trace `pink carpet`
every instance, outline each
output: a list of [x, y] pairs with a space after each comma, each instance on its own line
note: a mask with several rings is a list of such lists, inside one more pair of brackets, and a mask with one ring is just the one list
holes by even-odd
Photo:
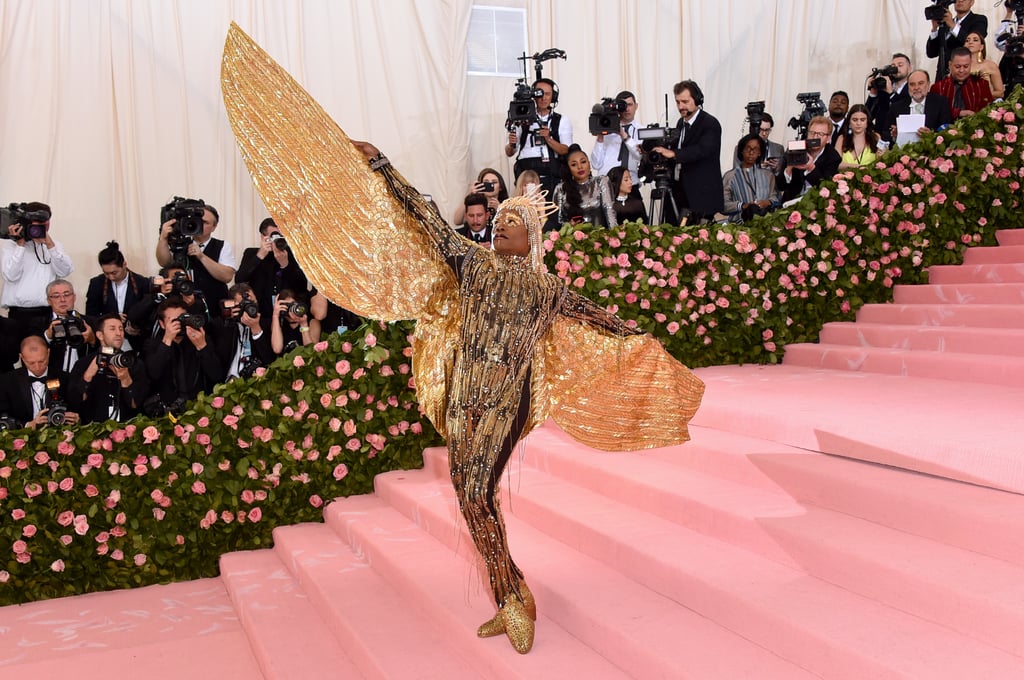
[[[324, 523], [278, 528], [273, 549], [225, 555], [220, 578], [0, 608], [0, 673], [1, 677], [156, 678], [610, 678], [903, 679], [1024, 678], [1024, 427], [1022, 383], [989, 371], [994, 362], [1013, 368], [1016, 311], [1024, 302], [968, 300], [978, 289], [959, 288], [960, 301], [922, 302], [937, 291], [898, 293], [901, 300], [822, 336], [852, 340], [857, 351], [901, 354], [899, 360], [845, 362], [839, 371], [796, 351], [781, 365], [701, 368], [707, 394], [685, 446], [621, 455], [582, 448], [550, 422], [531, 435], [510, 466], [502, 494], [513, 552], [537, 597], [539, 614], [534, 650], [520, 657], [503, 638], [477, 640], [474, 629], [492, 614], [451, 489], [444, 449], [427, 450], [424, 470], [381, 474], [374, 494], [338, 500], [327, 506]], [[1018, 275], [1024, 251], [1016, 233], [1002, 232], [1000, 249], [983, 249], [961, 268], [934, 268], [932, 277], [974, 277], [972, 285]], [[906, 336], [876, 326], [879, 314], [905, 327]], [[949, 367], [973, 360], [975, 371], [957, 372]], [[1015, 310], [993, 317], [989, 305]]]

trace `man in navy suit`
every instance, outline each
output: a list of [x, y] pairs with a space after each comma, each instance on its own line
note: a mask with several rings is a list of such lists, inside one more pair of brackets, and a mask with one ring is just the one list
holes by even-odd
[[[55, 396], [66, 404], [67, 384], [67, 373], [50, 371], [49, 362], [49, 345], [40, 335], [28, 335], [21, 343], [21, 367], [0, 377], [0, 413], [11, 417], [28, 428], [34, 429], [47, 425], [49, 411]], [[65, 423], [72, 424], [79, 422], [79, 415], [69, 410], [65, 415]]]
[[724, 211], [724, 198], [720, 160], [722, 128], [718, 120], [703, 110], [704, 96], [698, 84], [691, 80], [683, 80], [674, 86], [675, 103], [681, 118], [677, 125], [679, 138], [673, 149], [658, 146], [651, 149], [673, 163], [671, 189], [679, 215], [671, 215], [671, 205], [664, 218], [667, 223], [678, 223], [683, 216], [688, 216], [688, 222], [692, 224], [712, 221], [716, 214]]
[[916, 114], [923, 114], [925, 118], [925, 125], [917, 130], [919, 135], [936, 131], [952, 123], [949, 100], [943, 96], [929, 91], [931, 83], [928, 73], [923, 70], [915, 70], [910, 75], [908, 79], [909, 98], [890, 109], [888, 124], [893, 139], [896, 138], [897, 117], [901, 115]]

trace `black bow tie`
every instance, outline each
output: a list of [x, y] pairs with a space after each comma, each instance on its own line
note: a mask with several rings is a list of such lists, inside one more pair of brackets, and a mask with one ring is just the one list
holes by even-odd
[[485, 237], [481, 234], [472, 234], [474, 235], [472, 237], [474, 241], [479, 242], [483, 242]]
[[28, 377], [30, 382], [34, 382], [45, 383], [49, 380], [48, 376], [43, 376], [39, 377], [33, 376], [29, 374]]

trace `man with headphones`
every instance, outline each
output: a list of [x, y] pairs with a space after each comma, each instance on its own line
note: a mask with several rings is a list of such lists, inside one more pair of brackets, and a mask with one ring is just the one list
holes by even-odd
[[513, 170], [516, 178], [525, 170], [533, 170], [538, 173], [543, 187], [552, 197], [556, 185], [561, 182], [563, 159], [573, 141], [571, 121], [554, 111], [558, 101], [558, 87], [552, 79], [541, 78], [533, 83], [533, 89], [542, 95], [535, 98], [537, 118], [526, 130], [513, 127], [509, 132], [505, 152], [508, 157], [518, 155]]
[[678, 139], [671, 150], [660, 146], [653, 149], [673, 163], [671, 188], [679, 215], [673, 215], [670, 204], [665, 213], [665, 223], [677, 224], [684, 218], [691, 224], [713, 221], [716, 214], [724, 211], [724, 198], [720, 160], [722, 129], [718, 120], [702, 109], [704, 97], [700, 87], [693, 80], [683, 80], [675, 85], [673, 89], [678, 112], [681, 117], [677, 125]]

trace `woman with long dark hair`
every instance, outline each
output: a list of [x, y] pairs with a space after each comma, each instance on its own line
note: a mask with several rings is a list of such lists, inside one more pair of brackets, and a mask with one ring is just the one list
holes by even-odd
[[[499, 204], [510, 196], [503, 176], [497, 170], [488, 167], [483, 169], [478, 173], [476, 181], [468, 186], [467, 194], [482, 193], [487, 199], [487, 210], [491, 220]], [[465, 207], [461, 199], [454, 215], [454, 225], [462, 225], [465, 221]]]
[[605, 227], [618, 226], [607, 176], [593, 176], [588, 156], [578, 144], [573, 144], [569, 149], [567, 156], [568, 175], [555, 189], [554, 202], [558, 207], [558, 224], [588, 222]]
[[856, 104], [850, 108], [846, 119], [841, 128], [835, 146], [842, 158], [839, 169], [849, 169], [874, 164], [879, 154], [879, 144], [880, 136], [874, 131], [871, 123], [870, 114], [866, 106], [862, 104]]
[[631, 175], [625, 167], [615, 167], [608, 172], [607, 176], [611, 193], [615, 196], [613, 206], [617, 219], [620, 224], [626, 221], [646, 221], [646, 208], [638, 192], [634, 193]]

